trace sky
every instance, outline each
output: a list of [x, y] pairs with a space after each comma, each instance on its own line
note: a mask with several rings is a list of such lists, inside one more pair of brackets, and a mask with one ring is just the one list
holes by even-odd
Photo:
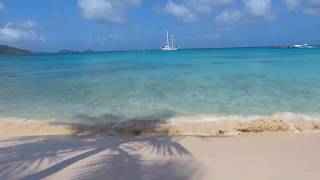
[[36, 51], [47, 51], [51, 52], [63, 49], [83, 50], [87, 49], [102, 50], [124, 50], [157, 49], [163, 45], [165, 40], [165, 31], [168, 30], [175, 34], [177, 46], [181, 48], [212, 48], [235, 47], [270, 46], [281, 44], [292, 44], [299, 43], [320, 44], [320, 0], [26, 0], [0, 0], [0, 43]]

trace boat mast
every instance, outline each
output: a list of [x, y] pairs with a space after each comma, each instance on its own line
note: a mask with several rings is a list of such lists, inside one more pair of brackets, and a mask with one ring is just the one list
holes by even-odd
[[169, 33], [170, 32], [166, 31], [167, 35], [167, 41], [166, 42], [167, 46], [171, 46], [169, 44]]
[[171, 36], [171, 48], [174, 48], [174, 37], [172, 33]]

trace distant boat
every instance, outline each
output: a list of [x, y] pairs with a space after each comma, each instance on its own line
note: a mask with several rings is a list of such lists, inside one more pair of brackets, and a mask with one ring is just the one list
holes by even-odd
[[290, 47], [287, 45], [278, 45], [277, 48], [286, 49]]
[[293, 48], [312, 48], [314, 47], [307, 44], [296, 44], [291, 47]]
[[[167, 35], [166, 42], [165, 46], [161, 47], [161, 50], [166, 51], [174, 51], [178, 50], [178, 48], [174, 46], [174, 42], [175, 40], [173, 35], [172, 33], [170, 41], [169, 39], [169, 33], [170, 32], [166, 31]], [[171, 45], [170, 43], [171, 41]]]

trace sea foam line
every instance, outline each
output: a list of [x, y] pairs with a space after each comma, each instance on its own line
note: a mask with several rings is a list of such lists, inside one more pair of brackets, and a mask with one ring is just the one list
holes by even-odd
[[204, 115], [194, 116], [177, 116], [164, 121], [160, 120], [141, 120], [137, 119], [124, 122], [112, 122], [89, 125], [87, 124], [76, 124], [56, 122], [48, 122], [28, 119], [10, 118], [0, 118], [0, 135], [4, 135], [8, 134], [13, 135], [65, 135], [88, 136], [99, 136], [122, 135], [194, 135], [205, 136], [228, 135], [232, 135], [244, 133], [280, 132], [290, 132], [294, 133], [303, 132], [314, 132], [318, 133], [320, 130], [320, 118], [301, 114], [287, 113], [278, 113], [270, 116], [261, 116], [257, 115], [245, 116], [208, 116]]

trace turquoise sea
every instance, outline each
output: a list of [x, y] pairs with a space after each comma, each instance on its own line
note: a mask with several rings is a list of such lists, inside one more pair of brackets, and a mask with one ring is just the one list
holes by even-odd
[[0, 117], [26, 118], [44, 120], [53, 120], [65, 122], [91, 122], [122, 121], [134, 119], [167, 119], [177, 116], [192, 116], [203, 115], [216, 117], [262, 115], [267, 116], [279, 113], [290, 113], [320, 117], [320, 49], [285, 49], [263, 48], [234, 48], [232, 49], [205, 49], [181, 50], [174, 52], [165, 52], [156, 50], [142, 51], [106, 52], [62, 55], [14, 56], [0, 56]]

